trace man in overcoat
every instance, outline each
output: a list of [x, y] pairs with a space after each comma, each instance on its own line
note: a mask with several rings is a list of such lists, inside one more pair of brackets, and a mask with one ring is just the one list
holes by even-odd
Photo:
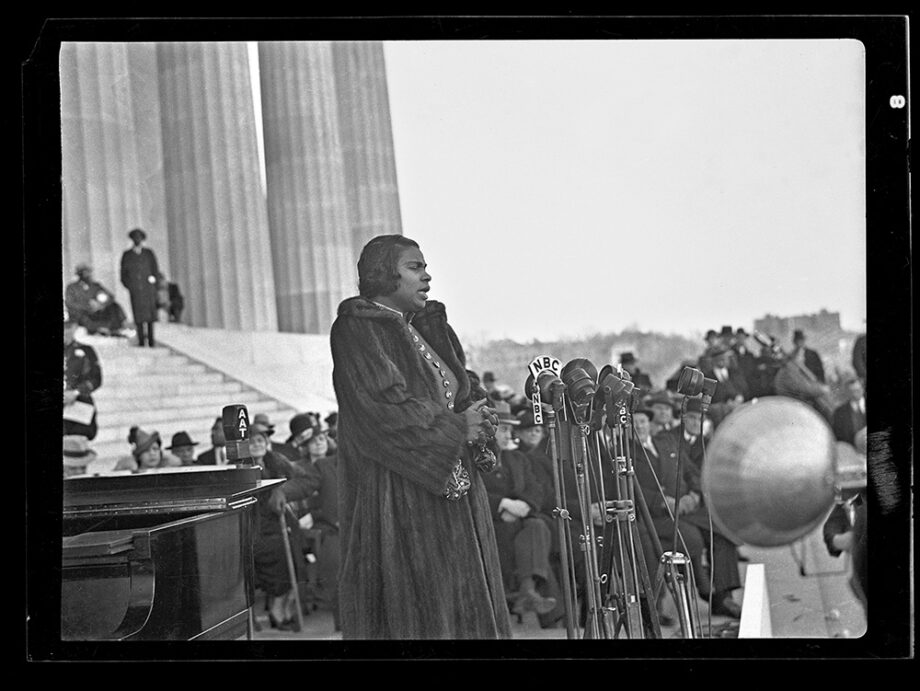
[[135, 228], [128, 234], [134, 246], [124, 252], [121, 259], [121, 281], [125, 288], [129, 291], [133, 316], [137, 332], [138, 346], [155, 346], [154, 325], [158, 317], [158, 283], [159, 271], [156, 257], [153, 251], [143, 245], [147, 235], [141, 228]]

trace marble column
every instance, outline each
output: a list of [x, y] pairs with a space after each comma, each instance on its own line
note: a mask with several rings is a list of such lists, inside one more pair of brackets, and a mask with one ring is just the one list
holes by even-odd
[[168, 244], [165, 232], [164, 180], [155, 47], [151, 44], [105, 43], [61, 43], [60, 57], [62, 150], [62, 239], [64, 284], [74, 280], [73, 267], [81, 261], [93, 265], [95, 278], [112, 290], [129, 313], [127, 292], [120, 284], [120, 256], [130, 244], [127, 234], [132, 227], [143, 227], [148, 233], [148, 245], [157, 253], [163, 273], [169, 273]]
[[174, 272], [186, 300], [183, 321], [192, 325], [237, 330], [277, 331], [274, 283], [266, 207], [261, 182], [254, 103], [246, 43], [239, 42], [160, 43], [157, 47], [163, 132], [168, 228]]
[[353, 245], [358, 253], [370, 238], [382, 234], [401, 234], [402, 230], [383, 46], [381, 42], [337, 42], [332, 45], [342, 147], [344, 156]]
[[278, 311], [279, 330], [310, 334], [328, 333], [341, 300], [357, 293], [356, 256], [353, 244], [346, 189], [345, 164], [341, 144], [331, 43], [323, 42], [272, 42], [258, 44], [265, 151], [269, 224], [271, 229]]

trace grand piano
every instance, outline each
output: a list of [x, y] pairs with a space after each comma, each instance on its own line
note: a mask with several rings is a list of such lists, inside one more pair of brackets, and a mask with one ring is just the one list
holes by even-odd
[[70, 641], [121, 640], [206, 640], [252, 638], [250, 610], [254, 597], [252, 546], [254, 509], [259, 496], [285, 480], [262, 480], [260, 466], [233, 465], [152, 469], [141, 473], [121, 472], [92, 476], [75, 476], [64, 480], [62, 566], [62, 640]]

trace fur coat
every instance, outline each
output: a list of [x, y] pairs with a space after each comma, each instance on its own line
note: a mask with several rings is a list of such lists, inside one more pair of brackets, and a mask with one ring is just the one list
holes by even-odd
[[[361, 297], [344, 300], [331, 330], [334, 387], [339, 407], [338, 430], [339, 509], [342, 556], [340, 575], [341, 626], [345, 639], [482, 639], [510, 637], [510, 626], [489, 503], [480, 473], [473, 464], [465, 442], [468, 424], [459, 412], [470, 404], [470, 384], [460, 343], [447, 321], [443, 304], [431, 300], [411, 323], [458, 379], [454, 411], [445, 407], [443, 390], [428, 370], [431, 365], [420, 357], [402, 317]], [[441, 495], [459, 458], [470, 474], [471, 488], [459, 501], [449, 501]]]

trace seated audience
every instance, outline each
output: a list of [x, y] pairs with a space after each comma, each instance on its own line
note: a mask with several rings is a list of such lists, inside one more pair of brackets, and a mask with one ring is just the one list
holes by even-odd
[[[102, 386], [102, 371], [95, 348], [76, 340], [75, 336], [78, 324], [75, 318], [68, 313], [64, 317], [63, 328], [64, 354], [63, 397], [63, 434], [83, 436], [92, 441], [98, 433], [97, 414], [92, 393]], [[90, 414], [87, 418], [79, 414], [79, 409], [88, 408]]]
[[96, 452], [90, 448], [86, 437], [78, 435], [64, 435], [63, 440], [63, 478], [85, 474], [89, 463], [96, 458]]
[[[270, 627], [282, 630], [292, 630], [296, 628], [296, 602], [288, 564], [288, 558], [294, 561], [296, 579], [300, 581], [300, 570], [303, 565], [303, 547], [296, 519], [291, 512], [285, 510], [285, 502], [273, 503], [270, 499], [281, 489], [276, 487], [272, 494], [259, 497], [255, 514], [253, 553], [255, 572], [255, 585], [266, 594], [265, 608], [268, 613]], [[275, 429], [261, 422], [253, 422], [250, 428], [250, 452], [255, 464], [262, 468], [262, 479], [295, 478], [301, 474], [286, 458], [271, 450], [271, 438]], [[287, 531], [290, 551], [286, 548], [283, 530]]]
[[76, 266], [77, 280], [67, 285], [65, 292], [65, 306], [69, 314], [90, 334], [98, 334], [106, 336], [123, 336], [126, 318], [123, 308], [117, 303], [113, 294], [101, 284], [93, 279], [92, 269], [88, 264], [82, 263]]
[[[698, 593], [706, 600], [712, 594], [711, 614], [740, 618], [740, 606], [732, 599], [732, 592], [741, 587], [737, 546], [713, 525], [710, 539], [710, 515], [704, 504], [700, 483], [700, 468], [691, 460], [688, 447], [682, 447], [673, 433], [661, 433], [652, 437], [650, 431], [651, 410], [639, 409], [633, 413], [635, 436], [634, 464], [637, 482], [642, 492], [662, 547], [664, 551], [675, 550], [685, 554], [691, 561]], [[712, 589], [708, 583], [710, 579], [702, 560], [704, 549], [708, 550], [712, 581]], [[688, 406], [685, 418], [695, 417], [701, 412], [697, 406]], [[679, 532], [678, 545], [674, 544], [674, 516], [677, 516]], [[678, 454], [681, 454], [681, 474], [677, 474]], [[698, 437], [701, 429], [696, 429], [694, 434]]]
[[337, 457], [328, 455], [328, 432], [316, 421], [303, 445], [307, 455], [297, 463], [303, 472], [302, 477], [289, 480], [282, 488], [287, 502], [296, 505], [298, 514], [302, 514], [301, 525], [307, 517], [312, 528], [320, 531], [320, 540], [316, 552], [318, 575], [316, 594], [320, 604], [332, 610], [335, 630], [340, 630], [338, 600], [339, 530], [337, 499]]
[[167, 448], [179, 462], [183, 466], [195, 465], [195, 451], [194, 447], [199, 443], [192, 440], [186, 431], [181, 431], [173, 435], [171, 445]]
[[533, 474], [530, 459], [517, 449], [512, 439], [512, 427], [519, 425], [519, 420], [509, 412], [498, 412], [499, 424], [495, 439], [498, 447], [497, 464], [493, 472], [483, 475], [492, 514], [506, 594], [515, 594], [514, 612], [535, 611], [539, 614], [546, 614], [556, 608], [556, 598], [542, 596], [537, 589], [551, 577], [549, 560], [552, 538], [550, 528], [536, 515], [543, 502], [542, 491]]
[[132, 427], [129, 437], [129, 443], [133, 442], [131, 456], [119, 460], [113, 470], [131, 470], [135, 472], [141, 472], [146, 470], [179, 466], [181, 462], [173, 457], [162, 454], [162, 443], [158, 431], [147, 432], [138, 427]]

